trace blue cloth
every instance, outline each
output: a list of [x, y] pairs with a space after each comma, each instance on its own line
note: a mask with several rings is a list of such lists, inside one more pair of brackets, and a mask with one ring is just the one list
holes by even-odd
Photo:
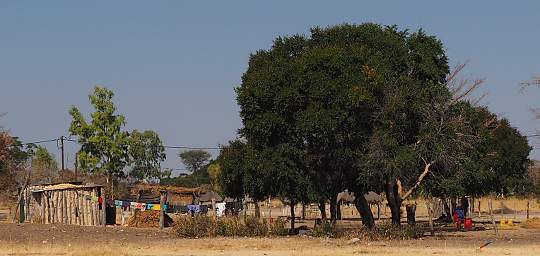
[[461, 220], [465, 219], [465, 217], [464, 210], [460, 207], [456, 207], [456, 209], [455, 209], [459, 219]]
[[187, 205], [189, 213], [199, 213], [201, 208], [200, 209], [200, 205]]
[[122, 207], [124, 210], [128, 210], [130, 207], [130, 202], [128, 201], [122, 201]]
[[122, 206], [122, 201], [118, 200], [114, 200], [114, 203], [116, 207], [121, 208]]
[[146, 205], [146, 209], [150, 209], [149, 210], [153, 209], [153, 204], [149, 203]]

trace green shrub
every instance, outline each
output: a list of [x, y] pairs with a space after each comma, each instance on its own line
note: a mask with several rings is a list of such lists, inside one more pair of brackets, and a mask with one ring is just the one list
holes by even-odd
[[244, 226], [244, 236], [267, 236], [269, 232], [267, 221], [263, 219], [262, 222], [260, 219], [253, 217], [249, 216], [244, 219], [245, 228]]
[[173, 229], [176, 235], [183, 238], [189, 238], [208, 237], [215, 236], [216, 232], [216, 221], [212, 218], [205, 215], [197, 215], [193, 217], [189, 216], [182, 216], [178, 218], [175, 222]]
[[242, 236], [244, 231], [243, 230], [241, 221], [236, 217], [226, 217], [222, 218], [219, 218], [216, 222], [216, 235], [221, 236]]
[[276, 218], [270, 225], [269, 232], [271, 235], [278, 236], [284, 236], [288, 235], [288, 231], [285, 227], [285, 220], [281, 218]]
[[333, 238], [342, 236], [342, 232], [335, 227], [331, 222], [325, 221], [319, 225], [315, 226], [312, 231], [312, 236], [317, 237], [331, 237]]
[[269, 233], [269, 228], [267, 222], [253, 217], [247, 217], [243, 219], [236, 217], [225, 217], [216, 219], [203, 215], [198, 215], [193, 217], [189, 216], [182, 216], [177, 219], [173, 228], [175, 234], [180, 237], [185, 238], [211, 237], [216, 236], [247, 236], [251, 237], [260, 236], [267, 236]]
[[400, 240], [415, 239], [419, 238], [423, 236], [423, 229], [420, 225], [410, 226], [396, 226], [389, 222], [384, 222], [371, 229], [366, 229], [364, 228], [358, 231], [349, 233], [348, 236], [357, 238], [365, 240], [394, 240], [398, 239]]

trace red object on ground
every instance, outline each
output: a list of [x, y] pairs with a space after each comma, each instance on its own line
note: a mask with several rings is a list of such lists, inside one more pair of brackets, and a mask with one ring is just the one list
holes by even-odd
[[466, 218], [464, 222], [464, 228], [469, 230], [472, 229], [473, 225], [473, 223], [472, 218]]
[[460, 229], [461, 227], [461, 220], [460, 220], [456, 211], [454, 211], [453, 216], [454, 221], [456, 225], [456, 228]]

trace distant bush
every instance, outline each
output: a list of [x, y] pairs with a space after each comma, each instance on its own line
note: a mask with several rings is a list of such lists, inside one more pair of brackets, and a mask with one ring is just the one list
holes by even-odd
[[238, 236], [261, 237], [270, 235], [270, 229], [278, 235], [286, 234], [286, 230], [283, 223], [281, 228], [268, 224], [266, 220], [262, 220], [252, 217], [247, 217], [244, 219], [236, 217], [226, 217], [215, 219], [211, 217], [203, 215], [198, 215], [193, 217], [189, 216], [182, 216], [175, 220], [175, 224], [173, 227], [174, 233], [178, 236], [184, 238], [192, 238], [207, 237], [224, 236], [231, 237]]
[[197, 215], [193, 217], [189, 216], [182, 216], [177, 219], [174, 224], [173, 229], [176, 235], [183, 238], [193, 238], [204, 237], [215, 236], [216, 230], [216, 221], [212, 218], [208, 216], [204, 215]]
[[285, 220], [281, 218], [277, 218], [269, 225], [270, 230], [269, 231], [270, 235], [277, 236], [284, 236], [288, 235], [288, 231], [286, 227], [285, 229]]
[[216, 234], [214, 235], [221, 236], [242, 236], [244, 232], [244, 228], [243, 225], [239, 219], [240, 218], [232, 217], [223, 217], [225, 218], [221, 218], [216, 221]]
[[315, 237], [330, 237], [334, 238], [339, 237], [343, 235], [343, 232], [330, 222], [326, 221], [323, 221], [322, 223], [316, 226], [312, 229], [311, 235]]
[[417, 239], [423, 236], [423, 230], [422, 226], [418, 225], [412, 226], [396, 226], [389, 222], [384, 222], [371, 229], [366, 229], [364, 228], [358, 231], [346, 233], [350, 237], [355, 237], [364, 240], [400, 240]]
[[244, 228], [244, 236], [266, 236], [269, 234], [269, 230], [267, 222], [264, 218], [261, 222], [261, 220], [257, 218], [249, 216], [245, 218], [244, 223], [245, 227]]

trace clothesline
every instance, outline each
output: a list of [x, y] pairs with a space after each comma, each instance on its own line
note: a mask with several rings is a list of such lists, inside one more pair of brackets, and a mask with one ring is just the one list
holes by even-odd
[[[120, 208], [124, 210], [137, 209], [141, 211], [151, 210], [160, 211], [162, 205], [154, 203], [145, 203], [135, 202], [127, 200], [108, 200], [107, 203], [109, 206], [113, 206], [117, 208]], [[204, 205], [196, 205], [192, 204], [186, 205], [172, 205], [167, 202], [163, 204], [163, 210], [169, 212], [194, 213], [205, 213], [208, 211], [208, 207]], [[99, 200], [101, 203], [101, 196], [95, 200]]]
[[[108, 200], [107, 203], [110, 206], [114, 206], [118, 208], [121, 208], [126, 210], [131, 208], [136, 209], [143, 211], [148, 210], [154, 210], [159, 211], [161, 210], [161, 206], [160, 204], [150, 203], [145, 203], [135, 202], [124, 200]], [[163, 207], [165, 211], [166, 209], [167, 211], [168, 206], [167, 202]]]

